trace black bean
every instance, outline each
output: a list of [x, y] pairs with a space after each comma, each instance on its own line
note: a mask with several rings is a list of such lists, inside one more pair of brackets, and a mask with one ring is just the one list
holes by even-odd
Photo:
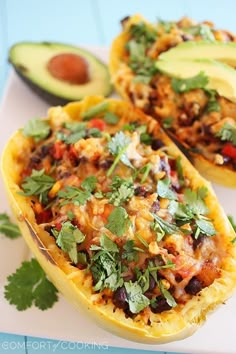
[[168, 162], [169, 161], [166, 161], [165, 157], [162, 157], [160, 161], [160, 169], [161, 171], [165, 171], [168, 176], [170, 173], [170, 166]]
[[194, 117], [189, 116], [185, 113], [183, 113], [178, 117], [178, 121], [181, 127], [182, 126], [190, 126], [192, 123], [194, 119], [193, 119]]
[[134, 192], [135, 196], [141, 196], [146, 197], [148, 193], [148, 192], [145, 188], [144, 186], [139, 186], [135, 188]]
[[160, 139], [153, 139], [151, 144], [151, 148], [155, 151], [164, 146], [164, 144], [162, 140]]
[[40, 156], [42, 158], [46, 157], [49, 153], [50, 148], [51, 150], [52, 144], [48, 144], [50, 145], [44, 145], [41, 147]]
[[99, 164], [100, 167], [106, 170], [107, 168], [108, 170], [113, 163], [113, 160], [111, 159], [105, 159], [107, 160], [100, 161]]
[[115, 291], [113, 295], [113, 302], [116, 307], [123, 309], [127, 309], [128, 307], [127, 298], [127, 294], [126, 290], [124, 286], [122, 286]]
[[153, 277], [151, 276], [149, 276], [149, 286], [148, 291], [150, 291], [154, 290], [155, 286], [156, 288], [156, 283]]
[[185, 290], [188, 294], [192, 295], [195, 295], [200, 291], [202, 290], [202, 285], [200, 281], [195, 277], [193, 277], [189, 282], [187, 286], [186, 285]]
[[151, 207], [151, 212], [155, 213], [159, 211], [160, 209], [160, 202], [161, 201], [157, 200], [155, 201], [154, 201]]
[[44, 228], [45, 231], [49, 233], [49, 234], [53, 236], [53, 233], [52, 232], [53, 226], [49, 225], [46, 225]]
[[154, 304], [150, 306], [152, 311], [153, 312], [155, 313], [159, 313], [170, 310], [171, 308], [171, 306], [169, 305], [164, 297], [160, 295], [160, 296], [157, 297], [156, 300], [155, 304]]
[[193, 238], [193, 249], [196, 250], [197, 248], [198, 247], [203, 244], [204, 240], [206, 237], [205, 235], [201, 234], [200, 234], [197, 239]]
[[191, 34], [187, 34], [183, 33], [181, 36], [181, 37], [183, 40], [184, 41], [189, 41], [193, 40], [193, 36]]
[[41, 162], [41, 158], [37, 156], [32, 156], [30, 160], [32, 162], [37, 164]]

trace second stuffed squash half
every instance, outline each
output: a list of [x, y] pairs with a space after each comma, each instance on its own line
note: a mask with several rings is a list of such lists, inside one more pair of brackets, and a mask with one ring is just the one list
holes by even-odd
[[173, 341], [189, 336], [202, 325], [210, 311], [227, 300], [234, 290], [236, 283], [236, 255], [235, 234], [210, 185], [195, 169], [163, 131], [156, 121], [126, 102], [100, 97], [89, 97], [78, 103], [71, 103], [64, 107], [51, 107], [46, 119], [33, 120], [11, 137], [2, 155], [2, 172], [11, 207], [27, 244], [51, 280], [67, 299], [82, 310], [85, 316], [92, 316], [96, 322], [117, 335], [130, 340], [146, 343], [160, 343]]
[[235, 36], [226, 31], [216, 29], [211, 22], [197, 23], [185, 17], [177, 22], [166, 22], [150, 23], [137, 14], [124, 20], [122, 31], [113, 41], [110, 54], [110, 71], [114, 85], [121, 97], [131, 102], [136, 106], [157, 119], [161, 125], [180, 146], [203, 176], [213, 182], [230, 187], [236, 187], [236, 72], [230, 65], [235, 66], [236, 49]]

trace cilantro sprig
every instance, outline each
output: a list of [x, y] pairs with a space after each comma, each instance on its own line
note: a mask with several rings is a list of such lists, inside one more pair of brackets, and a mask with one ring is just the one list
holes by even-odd
[[22, 311], [27, 309], [34, 305], [40, 309], [45, 310], [51, 308], [58, 299], [57, 290], [51, 282], [47, 278], [43, 270], [35, 259], [30, 260], [32, 261], [28, 261], [23, 262], [21, 266], [11, 275], [7, 277], [8, 282], [4, 288], [4, 295], [11, 305], [12, 304], [16, 306], [17, 310]]
[[126, 151], [128, 147], [131, 142], [130, 138], [121, 131], [117, 133], [116, 133], [114, 137], [108, 142], [108, 149], [110, 153], [114, 156], [115, 156], [115, 159], [113, 163], [109, 169], [107, 173], [108, 178], [113, 172], [119, 162], [120, 161], [127, 166], [133, 169], [134, 168], [127, 156]]
[[40, 142], [38, 141], [42, 140], [48, 136], [50, 132], [50, 128], [51, 129], [49, 124], [48, 121], [37, 118], [36, 118], [28, 121], [26, 125], [24, 126], [23, 131], [22, 130], [24, 136], [33, 138], [35, 142]]
[[212, 222], [206, 215], [207, 215], [209, 211], [204, 201], [207, 194], [207, 188], [202, 187], [195, 191], [188, 188], [184, 190], [184, 204], [176, 201], [171, 201], [169, 207], [169, 211], [174, 217], [176, 221], [180, 226], [187, 223], [195, 223], [195, 228], [194, 237], [197, 239], [200, 233], [201, 233], [207, 236], [213, 236], [217, 233]]
[[48, 199], [48, 193], [54, 184], [55, 183], [55, 179], [49, 175], [48, 175], [44, 173], [44, 169], [40, 169], [42, 170], [33, 170], [30, 176], [27, 176], [23, 181], [21, 185], [23, 192], [19, 192], [20, 195], [27, 196], [37, 196], [39, 199], [40, 203], [44, 204], [45, 205], [47, 203]]
[[234, 126], [228, 123], [225, 123], [222, 128], [217, 132], [216, 137], [218, 137], [223, 141], [227, 141], [232, 142], [235, 147], [236, 145], [236, 125]]
[[108, 217], [108, 222], [105, 226], [107, 229], [115, 235], [119, 237], [123, 236], [127, 228], [130, 224], [130, 220], [127, 212], [126, 209], [120, 206], [118, 206], [112, 211]]
[[129, 179], [125, 180], [118, 176], [114, 176], [111, 185], [110, 184], [111, 191], [106, 193], [106, 197], [110, 198], [109, 199], [109, 203], [114, 204], [112, 205], [118, 206], [128, 201], [134, 194], [134, 185], [132, 179]]
[[119, 287], [123, 285], [123, 279], [121, 276], [121, 263], [119, 259], [119, 250], [116, 244], [106, 235], [102, 234], [100, 238], [100, 246], [94, 245], [90, 246], [90, 250], [95, 252], [92, 257], [89, 267], [92, 273], [95, 284], [94, 288], [93, 286], [94, 291], [101, 291], [105, 288], [109, 288], [114, 291]]
[[133, 282], [129, 281], [131, 282], [125, 282], [124, 284], [127, 294], [127, 299], [129, 306], [130, 311], [135, 314], [135, 313], [139, 313], [141, 311], [150, 304], [150, 300], [143, 294], [143, 291], [141, 287], [138, 283], [139, 282]]
[[78, 256], [77, 245], [82, 243], [85, 239], [85, 235], [75, 226], [69, 221], [65, 221], [67, 222], [62, 223], [62, 226], [60, 231], [59, 232], [56, 228], [52, 228], [52, 232], [56, 239], [56, 243], [64, 252], [68, 253], [69, 256], [71, 260], [74, 264], [78, 264]]
[[21, 233], [19, 227], [10, 220], [9, 216], [5, 213], [1, 213], [0, 216], [0, 233], [11, 239], [15, 239], [21, 236]]
[[97, 179], [95, 176], [89, 176], [82, 182], [81, 187], [83, 188], [79, 188], [74, 186], [66, 186], [64, 190], [60, 190], [57, 195], [59, 196], [57, 197], [64, 199], [60, 204], [61, 206], [65, 205], [69, 203], [72, 203], [76, 205], [83, 205], [92, 197], [92, 193], [94, 190], [96, 185]]
[[198, 24], [200, 25], [195, 25], [183, 28], [183, 31], [188, 33], [194, 36], [199, 36], [204, 40], [212, 42], [215, 41], [215, 38], [213, 33], [210, 27], [206, 24]]
[[171, 188], [171, 179], [169, 178], [164, 178], [166, 179], [159, 180], [157, 186], [157, 192], [160, 197], [169, 199], [170, 200], [175, 200], [177, 199], [177, 195], [176, 194]]

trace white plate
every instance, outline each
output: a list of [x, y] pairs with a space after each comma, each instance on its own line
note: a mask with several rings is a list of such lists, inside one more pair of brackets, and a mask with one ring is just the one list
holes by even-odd
[[[212, 314], [204, 326], [195, 334], [188, 339], [164, 345], [142, 345], [119, 338], [98, 327], [91, 319], [85, 317], [77, 311], [61, 297], [58, 303], [51, 309], [44, 312], [33, 308], [20, 313], [4, 299], [3, 293], [7, 275], [11, 274], [20, 264], [24, 260], [29, 257], [29, 253], [22, 239], [12, 241], [1, 236], [0, 241], [0, 324], [0, 332], [19, 334], [54, 339], [113, 346], [118, 347], [142, 349], [158, 351], [169, 351], [198, 353], [231, 354], [236, 354], [236, 337], [235, 333], [236, 323], [236, 295]], [[0, 153], [10, 135], [18, 128], [23, 126], [30, 118], [38, 116], [45, 116], [49, 106], [28, 89], [15, 74], [11, 71], [2, 104], [0, 114]], [[235, 203], [236, 199], [236, 191], [215, 186], [215, 189], [220, 200], [227, 213], [236, 217]], [[0, 212], [9, 211], [2, 184], [0, 179]], [[98, 56], [106, 61], [108, 57], [108, 50], [104, 48], [90, 48]]]

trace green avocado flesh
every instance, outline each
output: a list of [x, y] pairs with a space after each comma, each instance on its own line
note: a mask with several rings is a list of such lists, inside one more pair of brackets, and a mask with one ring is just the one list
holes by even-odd
[[[108, 96], [111, 92], [110, 76], [107, 66], [100, 60], [88, 51], [74, 46], [57, 43], [41, 42], [42, 43], [28, 42], [22, 42], [16, 44], [10, 48], [9, 55], [9, 61], [13, 66], [19, 76], [40, 96], [46, 100], [51, 104], [64, 104], [71, 101], [77, 101], [89, 95], [99, 95]], [[76, 84], [61, 80], [54, 77], [47, 68], [48, 62], [54, 57], [63, 53], [68, 54], [77, 54], [87, 62], [90, 80], [83, 84]]]
[[156, 68], [161, 72], [169, 76], [181, 79], [185, 79], [190, 78], [202, 72], [208, 77], [208, 83], [206, 88], [209, 89], [216, 90], [219, 95], [224, 97], [236, 103], [236, 71], [231, 67], [227, 65], [217, 61], [208, 59], [196, 59], [194, 60], [182, 60], [176, 61], [164, 60], [160, 60], [156, 62]]
[[210, 59], [214, 59], [225, 63], [231, 66], [236, 67], [236, 43], [230, 42], [216, 42], [218, 41], [213, 42], [201, 41], [196, 42], [192, 41], [184, 42], [169, 50], [160, 54], [159, 59], [164, 60], [171, 60], [190, 59], [203, 58]]

